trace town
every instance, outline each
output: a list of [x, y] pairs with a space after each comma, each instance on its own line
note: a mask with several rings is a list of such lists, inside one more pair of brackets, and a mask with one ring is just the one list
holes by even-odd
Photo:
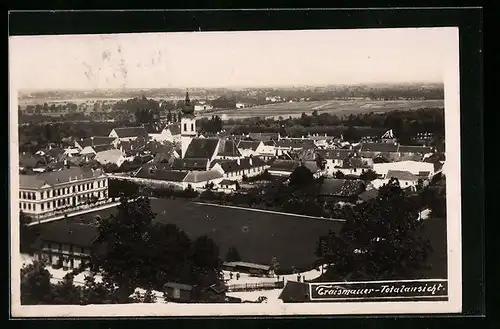
[[[438, 245], [445, 244], [445, 196], [444, 109], [437, 106], [379, 112], [370, 111], [338, 117], [321, 109], [296, 117], [253, 117], [221, 119], [216, 108], [248, 110], [242, 101], [230, 105], [214, 102], [217, 97], [192, 100], [187, 90], [183, 100], [168, 105], [142, 95], [123, 102], [127, 120], [122, 126], [119, 119], [105, 120], [91, 132], [79, 133], [79, 120], [67, 120], [56, 130], [57, 123], [20, 123], [19, 184], [19, 205], [21, 225], [21, 250], [27, 262], [22, 271], [46, 277], [57, 292], [36, 299], [33, 292], [26, 294], [26, 303], [83, 303], [88, 304], [136, 302], [268, 302], [272, 299], [290, 302], [307, 300], [307, 283], [343, 274], [335, 268], [331, 249], [340, 242], [331, 236], [332, 232], [343, 232], [345, 223], [358, 214], [373, 216], [368, 207], [398, 199], [400, 210], [388, 216], [410, 216], [416, 222], [425, 222]], [[445, 248], [433, 246], [435, 263], [432, 274], [420, 273], [431, 249], [412, 240], [406, 251], [422, 261], [414, 265], [415, 275], [446, 276]], [[105, 287], [105, 282], [114, 282], [129, 289], [113, 291]], [[291, 104], [287, 100], [267, 98], [270, 103]], [[152, 272], [161, 273], [161, 278], [151, 278]], [[121, 258], [137, 251], [128, 261]], [[305, 97], [297, 102], [314, 102]], [[364, 253], [357, 241], [359, 255]]]

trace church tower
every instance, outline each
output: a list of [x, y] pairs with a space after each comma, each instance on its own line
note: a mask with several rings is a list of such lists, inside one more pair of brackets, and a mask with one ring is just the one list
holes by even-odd
[[181, 157], [184, 158], [187, 149], [193, 138], [197, 136], [196, 118], [194, 114], [194, 106], [191, 104], [188, 92], [186, 94], [184, 105], [182, 109], [181, 126]]

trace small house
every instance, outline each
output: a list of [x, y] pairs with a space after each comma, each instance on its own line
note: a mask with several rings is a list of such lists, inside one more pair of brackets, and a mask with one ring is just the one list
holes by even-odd
[[168, 300], [175, 302], [190, 302], [195, 300], [196, 290], [195, 292], [196, 285], [191, 285], [172, 282], [169, 282], [164, 285], [164, 292]]
[[223, 269], [228, 271], [245, 273], [263, 276], [265, 275], [269, 275], [271, 270], [271, 266], [239, 261], [234, 262], [223, 262]]

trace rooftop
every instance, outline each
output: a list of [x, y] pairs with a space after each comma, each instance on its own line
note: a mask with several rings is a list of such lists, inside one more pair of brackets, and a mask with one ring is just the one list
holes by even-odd
[[206, 182], [223, 177], [223, 175], [217, 171], [213, 170], [208, 170], [210, 171], [192, 171], [187, 174], [183, 181], [189, 183], [193, 183]]
[[217, 155], [222, 156], [239, 157], [242, 155], [241, 154], [238, 149], [237, 145], [233, 140], [221, 139], [220, 139], [218, 151]]
[[194, 158], [174, 158], [172, 164], [171, 169], [174, 170], [206, 170], [207, 168], [209, 159], [207, 158], [196, 159]]
[[76, 142], [83, 148], [85, 147], [95, 145], [93, 146], [102, 145], [107, 145], [112, 144], [115, 140], [117, 138], [105, 136], [94, 136], [94, 137], [83, 139], [77, 140]]
[[250, 149], [254, 151], [256, 151], [261, 142], [262, 141], [248, 141], [240, 140], [237, 146], [240, 149]]
[[406, 171], [393, 170], [389, 170], [386, 176], [386, 178], [395, 178], [399, 180], [415, 181], [419, 179], [419, 177], [415, 175], [410, 172]]
[[50, 223], [40, 226], [40, 232], [39, 239], [42, 241], [52, 242], [64, 244], [70, 244], [82, 247], [90, 247], [95, 242], [99, 235], [98, 227], [79, 223], [72, 223], [65, 221], [55, 221]]
[[234, 261], [236, 262], [224, 262], [223, 266], [232, 267], [244, 267], [249, 268], [262, 270], [266, 271], [270, 269], [271, 267], [268, 265], [257, 264], [248, 262], [238, 261]]
[[148, 163], [143, 165], [136, 174], [135, 177], [145, 179], [149, 179], [165, 181], [176, 182], [182, 182], [189, 172], [185, 171], [174, 171], [170, 170], [170, 165], [161, 163], [157, 164]]
[[25, 189], [39, 189], [43, 186], [47, 184], [47, 185], [54, 186], [67, 183], [71, 181], [80, 180], [96, 177], [103, 175], [103, 173], [101, 169], [93, 170], [89, 168], [71, 167], [71, 168], [59, 171], [47, 172], [35, 175], [19, 175], [19, 187]]
[[218, 147], [219, 143], [219, 139], [211, 138], [193, 138], [190, 143], [186, 151], [184, 158], [204, 158], [211, 159], [214, 155]]
[[145, 128], [143, 127], [123, 127], [121, 128], [114, 128], [114, 130], [120, 139], [121, 138], [136, 137], [143, 136], [147, 136], [148, 134]]

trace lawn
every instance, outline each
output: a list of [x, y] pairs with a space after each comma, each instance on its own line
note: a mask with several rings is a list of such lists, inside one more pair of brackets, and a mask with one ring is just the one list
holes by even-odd
[[[161, 222], [174, 224], [183, 230], [193, 239], [202, 235], [206, 235], [213, 239], [220, 247], [220, 254], [223, 258], [230, 247], [236, 247], [244, 261], [266, 264], [270, 263], [273, 257], [277, 258], [283, 270], [288, 270], [293, 266], [298, 269], [307, 269], [315, 259], [314, 252], [318, 238], [330, 229], [337, 231], [341, 229], [343, 223], [324, 220], [304, 218], [292, 215], [280, 215], [239, 209], [216, 207], [208, 205], [196, 204], [180, 199], [151, 199], [152, 211], [157, 214], [156, 220]], [[434, 250], [430, 256], [428, 262], [431, 267], [426, 272], [426, 276], [432, 278], [439, 278], [446, 277], [447, 268], [446, 255], [446, 221], [441, 219], [431, 219], [425, 223], [425, 230]], [[76, 221], [92, 219], [97, 215], [105, 217], [114, 212], [114, 207], [104, 210], [73, 217], [67, 220]], [[41, 225], [52, 225], [49, 223]]]
[[228, 110], [207, 114], [210, 117], [215, 114], [222, 116], [226, 120], [232, 118], [259, 117], [273, 117], [277, 118], [280, 116], [286, 118], [290, 116], [295, 117], [299, 117], [302, 112], [309, 114], [316, 110], [320, 113], [328, 113], [342, 115], [356, 114], [374, 112], [384, 112], [396, 110], [412, 110], [420, 108], [433, 107], [444, 107], [444, 100], [405, 100], [383, 101], [357, 100], [330, 100], [328, 101], [315, 101], [288, 103], [271, 104], [241, 109]]
[[[298, 269], [309, 267], [315, 259], [314, 252], [319, 236], [327, 233], [329, 229], [340, 230], [342, 223], [324, 220], [303, 218], [291, 215], [281, 215], [236, 209], [218, 207], [196, 204], [180, 199], [151, 199], [152, 211], [157, 214], [156, 220], [165, 223], [173, 223], [183, 230], [193, 239], [199, 236], [206, 235], [213, 239], [220, 247], [220, 254], [223, 258], [230, 247], [236, 247], [244, 261], [266, 264], [270, 264], [272, 258], [276, 257], [280, 263], [281, 269], [286, 270], [293, 266]], [[103, 217], [113, 213], [113, 208], [75, 217], [67, 220], [77, 221], [86, 218], [93, 218], [97, 215]]]

